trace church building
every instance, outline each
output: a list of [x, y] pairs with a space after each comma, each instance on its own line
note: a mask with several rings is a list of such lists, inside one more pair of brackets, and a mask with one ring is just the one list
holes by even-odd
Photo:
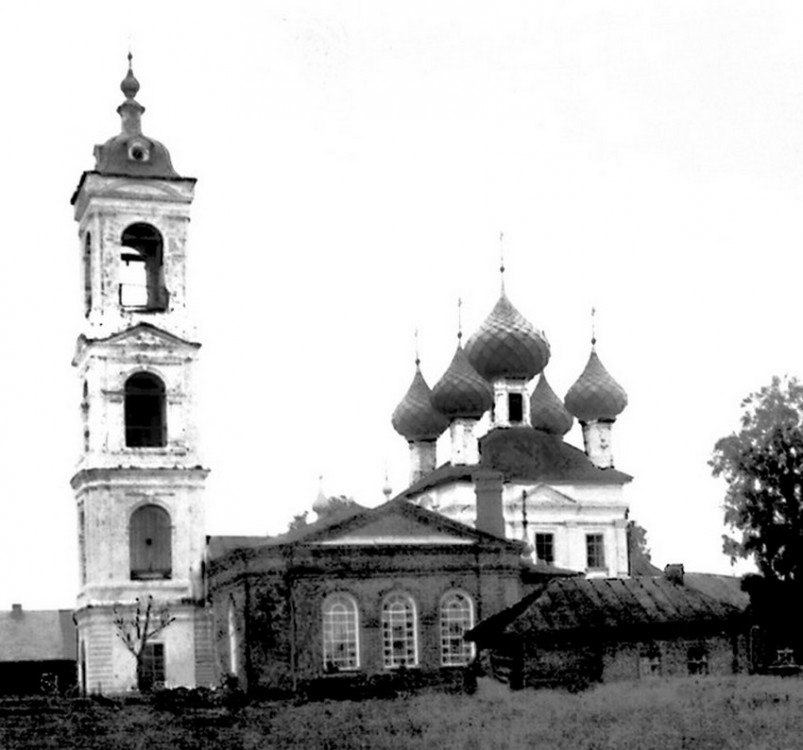
[[[208, 471], [199, 452], [193, 380], [200, 347], [187, 301], [188, 229], [196, 179], [178, 174], [164, 145], [142, 133], [143, 112], [129, 54], [129, 68], [122, 84], [121, 132], [95, 148], [95, 168], [84, 172], [72, 197], [83, 277], [83, 321], [73, 361], [79, 378], [83, 447], [72, 481], [77, 507], [80, 584], [76, 607], [78, 681], [83, 692], [118, 693], [145, 686], [211, 686], [231, 677], [251, 692], [266, 694], [341, 688], [373, 690], [381, 682], [459, 687], [483, 642], [507, 646], [520, 618], [548, 611], [549, 591], [592, 594], [630, 576], [625, 488], [632, 478], [614, 467], [613, 424], [628, 402], [626, 393], [602, 365], [593, 335], [588, 364], [561, 401], [544, 375], [552, 352], [545, 336], [513, 307], [504, 290], [487, 318], [463, 346], [461, 331], [452, 362], [431, 390], [416, 360], [413, 381], [390, 420], [410, 446], [410, 486], [375, 509], [316, 501], [318, 521], [276, 537], [206, 536], [203, 490]], [[564, 441], [576, 418], [582, 427], [584, 451]], [[437, 456], [437, 440], [448, 432], [447, 456]], [[125, 642], [124, 630], [148, 632]], [[518, 651], [542, 637], [536, 632]]]

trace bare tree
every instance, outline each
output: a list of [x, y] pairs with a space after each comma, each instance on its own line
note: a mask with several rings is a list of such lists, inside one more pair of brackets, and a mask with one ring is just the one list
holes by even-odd
[[146, 648], [149, 642], [172, 623], [176, 618], [170, 614], [167, 605], [156, 605], [152, 596], [148, 595], [144, 607], [141, 599], [137, 598], [134, 612], [122, 612], [119, 605], [115, 605], [113, 609], [115, 617], [114, 621], [118, 635], [136, 660], [136, 668], [137, 688], [141, 691], [147, 691], [151, 689], [152, 683], [150, 675], [144, 672]]

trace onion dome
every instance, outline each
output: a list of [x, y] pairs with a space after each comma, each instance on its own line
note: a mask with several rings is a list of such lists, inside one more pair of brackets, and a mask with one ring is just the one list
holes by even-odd
[[412, 382], [407, 392], [394, 411], [391, 420], [394, 429], [410, 442], [417, 441], [434, 441], [442, 434], [448, 425], [448, 420], [432, 406], [432, 393], [423, 376], [416, 361], [416, 371]]
[[518, 312], [503, 292], [493, 309], [481, 326], [469, 339], [466, 344], [466, 353], [471, 364], [483, 378], [490, 382], [502, 378], [513, 378], [529, 380], [542, 371], [549, 361], [550, 351], [546, 337]]
[[585, 368], [579, 378], [569, 390], [565, 398], [565, 403], [567, 410], [582, 422], [599, 421], [612, 421], [624, 410], [628, 401], [626, 392], [614, 379], [603, 366], [593, 347]]
[[530, 399], [531, 411], [531, 423], [533, 428], [550, 434], [562, 436], [570, 430], [574, 419], [550, 386], [544, 373], [542, 373]]
[[312, 505], [312, 510], [319, 516], [324, 513], [329, 509], [331, 498], [327, 497], [323, 489], [323, 478], [322, 475], [319, 479], [319, 489], [315, 500]]
[[493, 391], [489, 383], [481, 377], [471, 365], [463, 348], [459, 344], [451, 363], [441, 378], [432, 389], [432, 404], [439, 412], [452, 419], [457, 418], [478, 419], [493, 405]]
[[128, 53], [129, 67], [120, 87], [126, 98], [117, 110], [122, 122], [121, 133], [102, 144], [95, 146], [96, 171], [103, 175], [172, 178], [179, 177], [173, 167], [168, 150], [163, 144], [142, 134], [141, 117], [146, 109], [134, 99], [141, 87], [132, 70], [132, 55]]

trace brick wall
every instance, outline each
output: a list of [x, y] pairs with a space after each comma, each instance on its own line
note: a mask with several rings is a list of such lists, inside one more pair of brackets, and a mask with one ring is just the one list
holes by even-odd
[[440, 605], [443, 594], [456, 589], [470, 596], [474, 605], [474, 622], [499, 611], [522, 596], [518, 580], [519, 558], [513, 554], [492, 549], [479, 550], [469, 545], [449, 548], [400, 546], [390, 548], [336, 547], [269, 549], [247, 559], [234, 560], [210, 576], [210, 591], [215, 623], [214, 632], [217, 661], [222, 675], [231, 672], [231, 640], [229, 608], [233, 609], [234, 642], [239, 647], [237, 676], [242, 686], [251, 691], [296, 690], [301, 682], [324, 676], [322, 605], [328, 595], [339, 592], [352, 596], [358, 607], [360, 672], [364, 674], [388, 673], [383, 663], [382, 603], [389, 594], [402, 591], [414, 599], [417, 617], [418, 671], [441, 671]]

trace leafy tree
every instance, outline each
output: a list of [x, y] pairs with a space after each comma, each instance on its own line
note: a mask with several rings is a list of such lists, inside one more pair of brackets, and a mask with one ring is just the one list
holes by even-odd
[[627, 538], [630, 574], [635, 575], [652, 576], [661, 574], [661, 570], [651, 563], [651, 552], [647, 544], [647, 531], [639, 524], [635, 521], [629, 521], [627, 527]]
[[288, 527], [289, 532], [305, 528], [309, 523], [307, 519], [308, 515], [308, 510], [301, 513], [294, 515]]
[[[317, 511], [320, 520], [334, 518], [344, 514], [348, 511], [359, 509], [360, 506], [351, 498], [344, 495], [338, 495], [336, 496], [330, 496], [325, 507], [322, 511]], [[288, 527], [288, 532], [304, 529], [309, 525], [308, 516], [309, 511], [305, 511], [301, 513], [294, 515]]]
[[737, 558], [752, 558], [766, 581], [801, 585], [803, 580], [803, 385], [797, 379], [775, 377], [770, 385], [747, 397], [741, 404], [744, 410], [739, 431], [717, 441], [710, 464], [714, 475], [723, 477], [727, 483], [724, 520], [734, 533], [723, 537], [723, 551], [733, 561]]
[[166, 605], [155, 605], [153, 597], [148, 595], [144, 607], [140, 598], [136, 598], [136, 606], [133, 612], [123, 612], [118, 604], [113, 609], [115, 617], [114, 621], [118, 635], [136, 660], [136, 677], [138, 690], [145, 692], [151, 689], [150, 678], [145, 672], [145, 664], [144, 660], [147, 644], [158, 634], [170, 625], [176, 618], [171, 615]]

